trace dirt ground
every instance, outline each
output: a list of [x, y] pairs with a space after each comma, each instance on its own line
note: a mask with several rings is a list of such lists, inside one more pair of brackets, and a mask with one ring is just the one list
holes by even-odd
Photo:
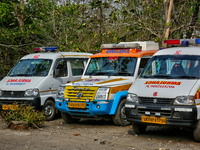
[[66, 124], [59, 116], [53, 121], [46, 122], [43, 128], [31, 130], [16, 130], [6, 129], [6, 125], [0, 118], [0, 150], [25, 150], [29, 149], [34, 150], [45, 150], [49, 149], [54, 150], [104, 150], [142, 150], [189, 150], [200, 149], [200, 143], [193, 142], [192, 132], [175, 128], [163, 127], [148, 127], [146, 133], [141, 135], [136, 135], [132, 130], [131, 125], [126, 127], [115, 126], [112, 122], [105, 121], [83, 120], [76, 124]]

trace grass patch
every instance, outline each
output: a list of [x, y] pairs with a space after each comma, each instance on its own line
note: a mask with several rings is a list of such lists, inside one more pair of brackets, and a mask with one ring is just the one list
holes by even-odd
[[24, 127], [27, 128], [39, 128], [42, 124], [43, 126], [45, 119], [45, 114], [39, 111], [34, 109], [31, 105], [27, 106], [22, 105], [18, 106], [15, 104], [13, 104], [13, 108], [12, 109], [10, 108], [7, 110], [2, 110], [0, 113], [2, 117], [6, 122], [11, 123], [15, 121], [21, 122], [21, 126], [23, 124]]

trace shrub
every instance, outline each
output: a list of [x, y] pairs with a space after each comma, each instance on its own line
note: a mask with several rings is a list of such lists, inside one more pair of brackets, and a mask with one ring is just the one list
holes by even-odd
[[4, 120], [10, 123], [10, 122], [15, 121], [23, 121], [23, 124], [27, 127], [35, 128], [40, 126], [44, 124], [45, 117], [44, 113], [41, 112], [34, 109], [33, 108], [31, 105], [27, 106], [21, 105], [19, 107], [15, 104], [13, 104], [13, 109], [9, 108], [9, 110], [2, 110], [1, 113], [2, 118], [4, 118]]

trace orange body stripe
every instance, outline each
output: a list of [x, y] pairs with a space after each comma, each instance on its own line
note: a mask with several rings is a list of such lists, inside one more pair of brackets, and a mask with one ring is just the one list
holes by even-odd
[[120, 91], [128, 90], [132, 84], [126, 84], [128, 85], [124, 85], [113, 87], [110, 88], [110, 93], [113, 94], [114, 94]]
[[151, 55], [151, 56], [155, 54], [153, 53], [155, 53], [159, 50], [151, 50], [147, 51], [143, 51], [134, 53], [104, 53], [106, 54], [101, 53], [95, 54], [89, 57], [92, 58], [96, 58], [99, 57], [97, 58], [102, 57], [136, 57], [141, 58], [142, 56], [146, 56]]

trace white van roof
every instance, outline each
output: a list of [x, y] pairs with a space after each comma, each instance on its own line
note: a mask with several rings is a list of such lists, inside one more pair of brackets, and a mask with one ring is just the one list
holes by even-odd
[[176, 47], [172, 48], [168, 48], [160, 50], [154, 54], [154, 56], [159, 55], [200, 55], [200, 47]]
[[31, 59], [35, 58], [39, 59], [37, 58], [49, 59], [53, 59], [59, 57], [63, 57], [67, 58], [65, 57], [70, 57], [71, 59], [71, 57], [75, 58], [73, 57], [78, 58], [83, 57], [88, 58], [92, 55], [94, 54], [88, 53], [72, 52], [57, 52], [55, 53], [51, 52], [47, 52], [45, 53], [34, 53], [26, 55], [20, 59]]

